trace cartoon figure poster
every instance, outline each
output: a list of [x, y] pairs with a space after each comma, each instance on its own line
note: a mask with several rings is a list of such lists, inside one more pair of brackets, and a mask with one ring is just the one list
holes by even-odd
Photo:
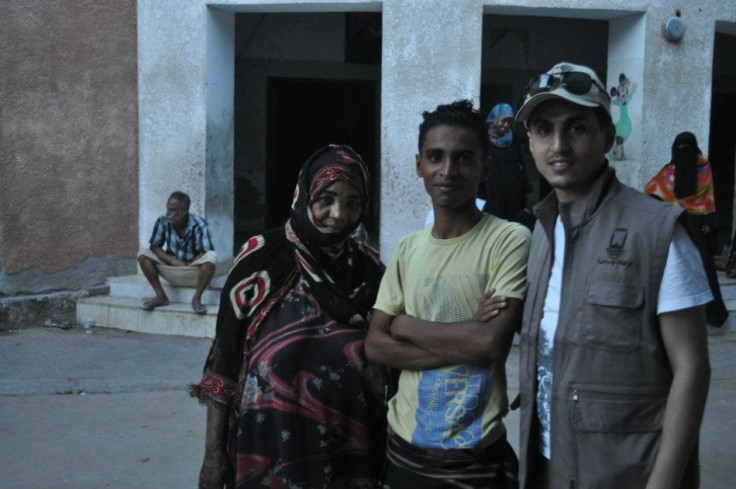
[[613, 158], [617, 160], [622, 160], [626, 159], [626, 143], [630, 138], [632, 131], [632, 122], [629, 114], [630, 102], [636, 91], [636, 85], [627, 77], [625, 73], [620, 73], [618, 81], [618, 85], [610, 88], [610, 93], [613, 106], [618, 107], [619, 111], [618, 120], [614, 119], [616, 131], [616, 135], [613, 147], [611, 151]]

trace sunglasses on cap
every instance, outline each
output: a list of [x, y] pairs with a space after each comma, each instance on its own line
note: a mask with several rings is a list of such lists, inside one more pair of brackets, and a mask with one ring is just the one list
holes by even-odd
[[528, 96], [533, 96], [540, 93], [552, 91], [558, 88], [563, 88], [568, 92], [577, 95], [584, 95], [589, 93], [594, 85], [605, 93], [605, 88], [600, 86], [591, 76], [583, 72], [576, 72], [572, 71], [558, 74], [553, 74], [545, 73], [534, 77], [527, 86], [527, 90]]

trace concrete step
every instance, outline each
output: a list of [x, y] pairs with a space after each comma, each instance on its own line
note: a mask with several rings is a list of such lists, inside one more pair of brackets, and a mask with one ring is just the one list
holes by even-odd
[[[126, 276], [109, 278], [110, 295], [82, 298], [78, 300], [76, 316], [80, 324], [91, 319], [96, 326], [113, 328], [148, 333], [177, 335], [197, 337], [213, 337], [220, 294], [226, 278], [225, 274], [215, 278], [208, 289], [203, 295], [203, 303], [208, 304], [208, 312], [204, 315], [197, 315], [192, 312], [190, 303], [194, 290], [186, 287], [174, 287], [164, 281], [164, 288], [172, 303], [168, 306], [159, 307], [152, 311], [144, 311], [139, 308], [142, 299], [152, 295], [151, 288], [143, 275]], [[726, 306], [731, 313], [727, 322], [720, 328], [709, 327], [709, 334], [721, 334], [729, 332], [736, 332], [736, 279], [729, 279], [724, 272], [718, 272], [719, 281]]]
[[214, 337], [217, 312], [218, 307], [214, 305], [208, 307], [208, 313], [201, 315], [194, 314], [189, 302], [181, 303], [172, 303], [167, 306], [158, 307], [152, 311], [145, 311], [140, 309], [140, 298], [105, 296], [98, 296], [79, 299], [77, 303], [77, 321], [81, 324], [91, 320], [95, 327], [103, 327], [120, 329], [146, 333], [210, 338]]
[[[115, 297], [136, 298], [140, 300], [144, 298], [149, 298], [153, 296], [153, 290], [145, 277], [141, 274], [133, 275], [113, 277], [106, 279], [110, 289], [109, 295]], [[177, 287], [173, 286], [163, 279], [161, 279], [162, 285], [171, 303], [190, 303], [194, 293], [194, 289], [187, 287]], [[202, 303], [215, 306], [219, 304], [219, 295], [227, 277], [226, 275], [221, 275], [213, 279], [208, 289], [203, 292], [202, 297]]]

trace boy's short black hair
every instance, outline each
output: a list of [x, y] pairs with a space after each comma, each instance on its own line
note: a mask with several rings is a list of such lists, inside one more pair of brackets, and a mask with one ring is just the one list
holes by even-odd
[[422, 113], [423, 121], [419, 126], [418, 149], [421, 155], [422, 148], [427, 132], [434, 127], [442, 125], [457, 126], [473, 130], [477, 134], [478, 141], [485, 152], [487, 146], [485, 143], [487, 136], [487, 128], [484, 115], [474, 108], [471, 100], [464, 99], [453, 102], [449, 104], [438, 105], [433, 112], [426, 111]]

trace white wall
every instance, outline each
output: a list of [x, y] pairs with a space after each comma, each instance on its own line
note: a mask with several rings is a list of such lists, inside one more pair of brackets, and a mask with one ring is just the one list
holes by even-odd
[[482, 20], [482, 8], [475, 2], [450, 2], [439, 0], [385, 0], [383, 12], [383, 40], [381, 138], [381, 177], [380, 250], [383, 257], [388, 259], [399, 237], [422, 227], [430, 202], [416, 173], [414, 156], [417, 152], [418, 127], [423, 110], [434, 110], [438, 103], [445, 103], [464, 98], [474, 99], [477, 105], [480, 88], [480, 75]]
[[[655, 169], [667, 161], [673, 136], [686, 129], [694, 132], [700, 141], [708, 141], [709, 129], [713, 43], [716, 21], [736, 23], [736, 3], [731, 0], [704, 0], [696, 4], [670, 0], [656, 2], [624, 0], [539, 1], [473, 0], [386, 0], [380, 3], [356, 0], [343, 2], [278, 0], [260, 1], [221, 1], [216, 8], [255, 12], [383, 10], [383, 43], [381, 121], [381, 253], [387, 259], [399, 237], [421, 226], [429, 203], [414, 170], [417, 130], [422, 111], [459, 98], [479, 99], [483, 13], [590, 18], [611, 21], [607, 84], [611, 88], [621, 71], [640, 80], [632, 100], [632, 124], [641, 129], [628, 153], [636, 158], [621, 165], [626, 181], [640, 189]], [[205, 184], [205, 176], [225, 182], [229, 169], [219, 160], [227, 151], [228, 114], [213, 112], [225, 98], [207, 98], [207, 82], [218, 79], [207, 54], [209, 27], [224, 36], [227, 32], [221, 17], [208, 19], [205, 0], [139, 0], [140, 223], [140, 241], [145, 244], [156, 216], [162, 212], [166, 195], [176, 187], [192, 194], [194, 211], [224, 221], [228, 219], [221, 196], [209, 198], [216, 185]], [[681, 43], [668, 43], [661, 35], [661, 24], [679, 8], [687, 30]], [[219, 248], [227, 249], [233, 238], [224, 230], [216, 238]], [[224, 73], [223, 90], [230, 74]], [[323, 46], [332, 57], [338, 54]], [[208, 165], [220, 168], [210, 172]]]
[[[202, 0], [139, 0], [138, 4], [139, 165], [140, 185], [139, 243], [144, 246], [148, 241], [155, 219], [164, 211], [166, 198], [174, 190], [186, 191], [192, 198], [192, 212], [204, 216], [210, 223], [215, 247], [223, 258], [231, 255], [233, 244], [233, 169], [234, 13], [239, 12], [320, 12], [380, 9], [380, 3], [358, 0], [340, 2], [316, 1], [297, 3], [285, 1], [223, 1], [215, 4]], [[319, 36], [308, 30], [296, 30], [291, 33], [313, 40], [295, 52], [297, 56], [311, 56], [313, 52], [330, 53], [333, 58], [342, 57], [340, 49], [315, 41]], [[283, 44], [276, 43], [258, 48], [275, 55]], [[298, 16], [294, 16], [294, 25], [299, 26]]]
[[[207, 217], [205, 177], [206, 169], [206, 27], [204, 2], [193, 0], [140, 0], [138, 6], [139, 164], [139, 197], [140, 201], [139, 240], [141, 245], [147, 243], [157, 216], [164, 212], [167, 197], [173, 190], [182, 190], [192, 197], [192, 212]], [[222, 248], [223, 239], [217, 239], [216, 248]]]
[[233, 249], [233, 206], [234, 184], [233, 178], [234, 158], [234, 32], [234, 17], [232, 13], [210, 8], [207, 12], [207, 24], [206, 101], [207, 105], [206, 116], [206, 188], [205, 203], [206, 217], [210, 226], [215, 248], [223, 259], [231, 256]]

